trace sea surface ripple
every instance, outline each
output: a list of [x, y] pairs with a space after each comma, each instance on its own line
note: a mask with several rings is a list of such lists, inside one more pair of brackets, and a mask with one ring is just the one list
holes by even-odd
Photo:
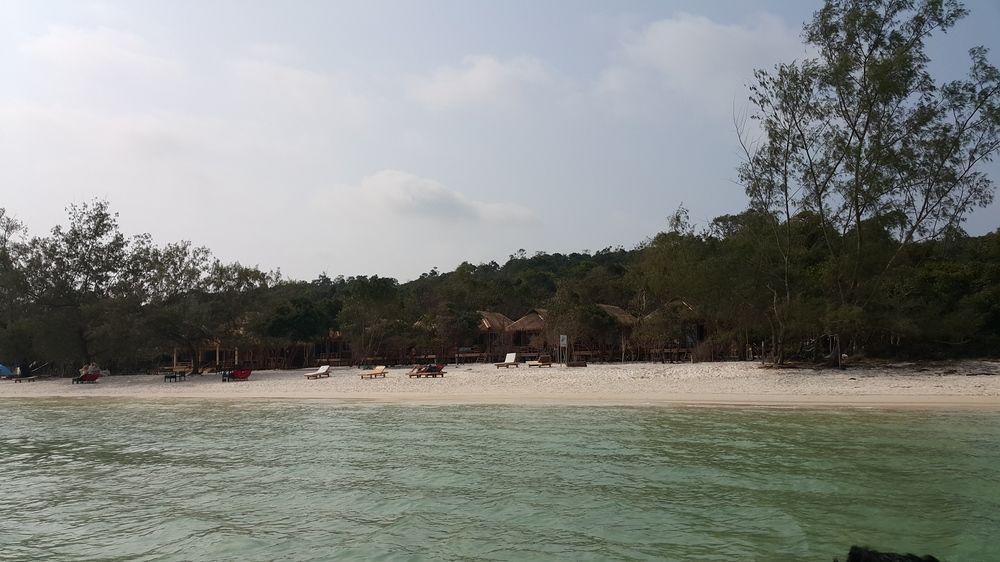
[[757, 559], [832, 560], [854, 544], [933, 555], [948, 560], [1000, 560], [1000, 417], [997, 413], [681, 408], [462, 406], [419, 406], [284, 402], [35, 400], [0, 400], [0, 560], [465, 560], [626, 559], [713, 560]]

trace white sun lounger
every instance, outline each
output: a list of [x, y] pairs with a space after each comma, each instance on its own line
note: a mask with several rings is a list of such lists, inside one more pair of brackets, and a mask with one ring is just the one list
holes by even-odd
[[495, 364], [498, 370], [500, 367], [509, 368], [510, 366], [519, 367], [517, 360], [517, 353], [507, 353], [506, 357], [504, 362]]
[[326, 365], [318, 368], [316, 371], [305, 374], [305, 378], [310, 379], [314, 379], [325, 378], [330, 377], [330, 365]]

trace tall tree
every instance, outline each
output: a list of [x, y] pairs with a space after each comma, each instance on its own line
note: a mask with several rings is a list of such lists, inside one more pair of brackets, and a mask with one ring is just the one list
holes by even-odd
[[133, 332], [127, 328], [137, 321], [136, 313], [141, 303], [135, 288], [142, 286], [145, 274], [132, 258], [144, 252], [150, 242], [148, 236], [128, 238], [120, 231], [115, 213], [111, 212], [107, 201], [95, 200], [68, 206], [68, 225], [54, 227], [49, 236], [33, 238], [28, 245], [24, 262], [25, 289], [36, 304], [49, 315], [46, 333], [50, 355], [67, 360], [92, 361], [111, 358], [115, 355], [114, 348], [124, 342], [115, 340]]
[[750, 98], [764, 141], [747, 147], [747, 159], [739, 173], [755, 209], [773, 216], [773, 230], [769, 242], [783, 263], [782, 299], [785, 309], [792, 304], [790, 271], [802, 266], [794, 262], [812, 240], [793, 240], [791, 222], [804, 213], [817, 218], [821, 245], [829, 255], [823, 277], [831, 302], [826, 318], [828, 330], [849, 335], [856, 344], [864, 312], [883, 295], [884, 280], [908, 245], [937, 238], [960, 225], [970, 210], [991, 203], [995, 186], [981, 168], [1000, 149], [1000, 72], [987, 61], [987, 52], [982, 46], [970, 50], [971, 66], [967, 78], [939, 84], [929, 72], [925, 41], [936, 32], [945, 32], [968, 13], [956, 0], [828, 0], [805, 27], [804, 38], [819, 54], [813, 59], [778, 66], [774, 71], [759, 71]]

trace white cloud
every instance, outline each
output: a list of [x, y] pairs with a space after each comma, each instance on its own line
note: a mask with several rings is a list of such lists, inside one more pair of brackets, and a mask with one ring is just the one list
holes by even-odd
[[[382, 272], [388, 269], [408, 279], [437, 265], [448, 270], [464, 260], [476, 262], [500, 259], [516, 247], [531, 247], [531, 243], [538, 240], [542, 225], [534, 211], [514, 203], [483, 200], [466, 195], [435, 180], [396, 170], [386, 169], [370, 174], [353, 185], [338, 185], [314, 190], [311, 197], [304, 202], [296, 201], [298, 219], [283, 235], [283, 239], [294, 238], [303, 242], [317, 240], [322, 243], [282, 244], [275, 253], [295, 262], [316, 264], [311, 271], [325, 270], [344, 274]], [[260, 243], [268, 244], [269, 234]]]
[[655, 96], [667, 95], [679, 108], [695, 106], [710, 113], [731, 113], [733, 103], [742, 104], [746, 96], [746, 83], [751, 79], [754, 68], [769, 68], [778, 62], [799, 58], [806, 54], [797, 29], [790, 27], [780, 18], [763, 14], [741, 24], [723, 24], [702, 16], [682, 13], [673, 17], [653, 22], [626, 37], [616, 62], [602, 71], [597, 92], [607, 96], [628, 98], [656, 92]]
[[490, 55], [465, 56], [460, 67], [447, 67], [439, 68], [428, 76], [415, 79], [410, 92], [414, 98], [425, 104], [436, 107], [445, 107], [481, 103], [493, 103], [511, 99], [527, 89], [547, 85], [552, 79], [545, 65], [537, 58], [522, 56], [503, 61]]
[[333, 132], [344, 126], [356, 127], [364, 124], [370, 113], [371, 101], [365, 96], [354, 91], [355, 84], [346, 77], [260, 59], [240, 59], [230, 65], [234, 80], [229, 93], [232, 102], [239, 104], [238, 109], [245, 111], [256, 120], [267, 121], [286, 129], [290, 133], [319, 129]]
[[536, 220], [534, 212], [517, 204], [483, 201], [472, 199], [433, 180], [396, 170], [383, 170], [364, 178], [360, 184], [360, 192], [376, 212], [388, 212], [402, 218], [460, 221], [479, 221], [514, 224], [532, 222]]
[[158, 79], [179, 76], [185, 68], [176, 61], [156, 53], [146, 41], [134, 34], [104, 27], [86, 28], [57, 25], [49, 27], [46, 33], [20, 44], [20, 51], [62, 72], [77, 75], [95, 76], [110, 79], [154, 77]]

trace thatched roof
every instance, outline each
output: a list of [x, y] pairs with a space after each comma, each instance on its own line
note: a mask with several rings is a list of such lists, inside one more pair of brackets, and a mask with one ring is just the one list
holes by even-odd
[[637, 318], [623, 309], [617, 306], [604, 304], [597, 304], [596, 306], [598, 307], [610, 316], [621, 326], [633, 326], [638, 322]]
[[500, 313], [488, 311], [476, 311], [480, 314], [479, 330], [482, 332], [504, 332], [513, 322], [511, 319]]
[[507, 327], [507, 332], [540, 332], [544, 330], [545, 326], [545, 319], [547, 315], [547, 311], [543, 309], [533, 309]]
[[662, 315], [666, 315], [669, 317], [690, 317], [696, 314], [695, 308], [685, 301], [679, 298], [672, 300], [643, 317], [642, 320], [654, 320]]

